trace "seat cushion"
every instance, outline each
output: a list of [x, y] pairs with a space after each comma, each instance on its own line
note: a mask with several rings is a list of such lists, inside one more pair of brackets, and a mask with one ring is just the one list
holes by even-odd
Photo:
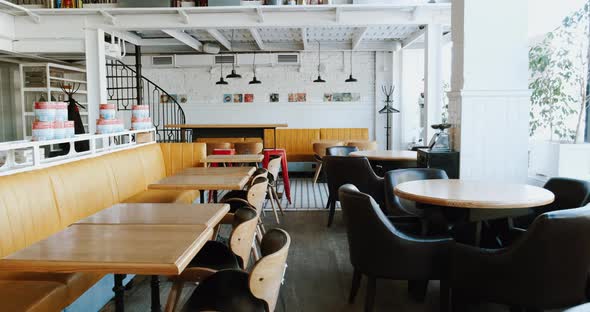
[[67, 300], [68, 295], [66, 286], [60, 283], [54, 282], [26, 281], [0, 281], [0, 303], [2, 311], [21, 312], [37, 312], [60, 311], [68, 305], [63, 305]]
[[68, 306], [76, 300], [96, 283], [105, 276], [104, 274], [98, 273], [44, 273], [22, 272], [0, 272], [0, 282], [9, 281], [33, 281], [54, 282], [67, 286], [67, 296], [63, 303], [65, 307]]
[[178, 203], [191, 204], [196, 199], [199, 194], [199, 191], [187, 191], [165, 190], [147, 190], [139, 193], [123, 201], [123, 202], [128, 203]]

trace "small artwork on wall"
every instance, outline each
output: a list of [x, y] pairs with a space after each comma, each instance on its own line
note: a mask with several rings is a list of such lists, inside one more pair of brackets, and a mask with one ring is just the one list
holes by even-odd
[[360, 100], [360, 93], [353, 93], [348, 92], [344, 93], [328, 93], [324, 94], [324, 102], [359, 102]]
[[243, 101], [243, 95], [241, 94], [233, 94], [233, 102], [236, 103], [242, 103]]
[[254, 101], [254, 94], [244, 94], [244, 102], [249, 103], [255, 102]]
[[224, 94], [223, 97], [223, 103], [231, 103], [233, 99], [233, 98], [232, 94]]
[[269, 97], [270, 102], [274, 103], [279, 102], [279, 100], [280, 98], [278, 93], [271, 93]]
[[332, 102], [333, 100], [333, 94], [331, 93], [325, 93], [323, 99], [324, 102]]
[[306, 102], [306, 93], [290, 93], [288, 96], [289, 103], [290, 102]]

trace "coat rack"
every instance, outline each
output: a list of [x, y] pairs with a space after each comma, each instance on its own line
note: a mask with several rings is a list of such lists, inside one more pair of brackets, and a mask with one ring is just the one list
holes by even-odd
[[385, 102], [385, 106], [378, 112], [381, 114], [387, 114], [387, 120], [385, 130], [386, 128], [386, 149], [390, 151], [391, 145], [390, 141], [391, 125], [391, 115], [394, 113], [400, 113], [400, 110], [393, 108], [392, 104], [392, 100], [391, 98], [395, 89], [393, 85], [387, 87], [382, 85], [382, 91], [386, 98], [384, 102]]
[[[71, 85], [67, 85], [62, 83], [60, 86], [61, 90], [68, 96], [67, 100], [68, 104], [68, 120], [74, 121], [74, 126], [75, 134], [84, 134], [86, 133], [81, 117], [79, 110], [80, 107], [86, 110], [86, 107], [82, 105], [74, 99], [74, 95], [79, 91], [81, 84], [79, 83], [72, 83]], [[85, 151], [89, 150], [89, 141], [80, 141], [75, 143], [75, 148], [77, 152]]]

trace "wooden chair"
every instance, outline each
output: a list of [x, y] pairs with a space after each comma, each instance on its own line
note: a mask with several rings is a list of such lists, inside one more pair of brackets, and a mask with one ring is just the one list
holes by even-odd
[[330, 141], [328, 142], [319, 142], [313, 143], [314, 157], [316, 163], [316, 167], [313, 179], [313, 183], [316, 184], [322, 169], [322, 163], [323, 163], [322, 159], [326, 154], [326, 148], [334, 146], [340, 146], [344, 145], [344, 141]]
[[378, 149], [378, 145], [376, 141], [364, 141], [360, 140], [362, 141], [349, 141], [345, 144], [348, 146], [355, 146], [357, 147], [359, 151], [374, 151]]
[[170, 277], [173, 283], [168, 299], [166, 311], [173, 312], [181, 296], [184, 283], [189, 281], [194, 282], [200, 281], [220, 270], [229, 269], [243, 269], [247, 268], [249, 263], [251, 252], [258, 253], [255, 243], [255, 234], [258, 222], [258, 214], [254, 209], [245, 207], [239, 209], [234, 213], [228, 213], [220, 223], [233, 225], [233, 229], [229, 239], [229, 247], [218, 241], [208, 241], [180, 275]]
[[263, 256], [255, 265], [250, 274], [242, 270], [232, 269], [219, 271], [204, 279], [195, 290], [182, 311], [233, 311], [237, 312], [248, 311], [274, 311], [286, 268], [286, 263], [290, 242], [290, 235], [282, 229], [271, 229], [264, 237], [261, 244], [261, 251]]
[[247, 154], [258, 154], [262, 153], [263, 149], [263, 144], [260, 142], [242, 142], [238, 143], [234, 143], [234, 148], [236, 152], [236, 154], [240, 155]]
[[268, 168], [269, 177], [268, 192], [272, 208], [278, 225], [280, 222], [275, 205], [275, 201], [282, 215], [284, 215], [284, 212], [282, 208], [278, 194], [276, 190], [278, 181], [278, 176], [281, 165], [281, 156], [273, 158], [269, 161]]
[[206, 143], [206, 150], [207, 156], [212, 155], [214, 149], [230, 149], [232, 148], [231, 143]]

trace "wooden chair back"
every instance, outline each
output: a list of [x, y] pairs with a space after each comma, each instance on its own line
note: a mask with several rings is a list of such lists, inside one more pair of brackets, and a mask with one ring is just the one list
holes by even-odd
[[232, 148], [231, 145], [231, 143], [223, 143], [213, 142], [211, 143], [206, 143], [206, 151], [207, 155], [212, 155], [214, 149], [228, 149]]
[[242, 267], [243, 269], [247, 268], [250, 258], [250, 254], [254, 241], [256, 233], [256, 229], [258, 222], [258, 212], [251, 208], [244, 207], [238, 209], [234, 214], [234, 226], [229, 240], [229, 244], [231, 251], [242, 260]]
[[281, 158], [279, 155], [278, 157], [271, 159], [268, 164], [268, 173], [272, 175], [273, 181], [277, 181], [278, 175], [281, 165]]
[[317, 142], [313, 143], [313, 149], [315, 154], [321, 157], [325, 156], [326, 154], [326, 148], [334, 146], [340, 146], [344, 145], [344, 142], [335, 140], [336, 141], [329, 141]]
[[268, 185], [268, 179], [264, 177], [259, 177], [253, 180], [252, 184], [247, 193], [247, 200], [249, 204], [253, 206], [256, 210], [259, 215], [262, 212], [263, 204], [266, 197]]
[[249, 284], [250, 290], [255, 297], [263, 300], [266, 304], [267, 311], [274, 311], [286, 268], [286, 263], [290, 242], [290, 237], [288, 233], [281, 229], [272, 229], [265, 234], [260, 245], [261, 252], [263, 257], [257, 262], [249, 276]]
[[355, 146], [357, 147], [359, 151], [375, 151], [378, 149], [378, 145], [376, 141], [348, 141], [346, 145], [349, 146]]
[[234, 143], [234, 147], [236, 152], [236, 154], [240, 155], [241, 154], [259, 154], [262, 152], [263, 148], [263, 144], [260, 142], [243, 142], [239, 143]]

